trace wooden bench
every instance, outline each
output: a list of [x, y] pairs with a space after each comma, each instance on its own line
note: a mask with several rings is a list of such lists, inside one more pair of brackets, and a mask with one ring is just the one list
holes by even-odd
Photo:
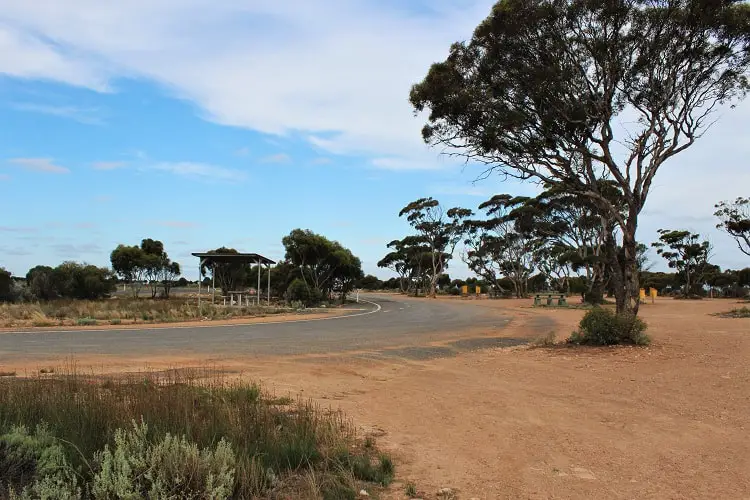
[[567, 302], [565, 294], [557, 293], [543, 293], [539, 294], [536, 294], [534, 298], [534, 306], [542, 306], [542, 298], [546, 296], [546, 306], [553, 306], [554, 298], [557, 297], [557, 306], [566, 306]]

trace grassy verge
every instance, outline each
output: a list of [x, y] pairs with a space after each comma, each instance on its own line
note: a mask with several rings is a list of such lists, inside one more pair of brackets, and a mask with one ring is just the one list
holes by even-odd
[[199, 312], [196, 299], [177, 299], [161, 300], [122, 298], [115, 298], [96, 301], [84, 300], [59, 300], [37, 303], [0, 304], [0, 327], [31, 327], [117, 325], [187, 321], [205, 318], [213, 320], [262, 316], [289, 312], [288, 308], [271, 306], [227, 307], [203, 303]]
[[33, 379], [0, 379], [0, 498], [26, 494], [31, 498], [296, 498], [353, 499], [362, 488], [374, 493], [393, 478], [393, 464], [388, 456], [378, 454], [370, 441], [367, 446], [357, 438], [354, 428], [341, 413], [328, 411], [307, 402], [268, 397], [258, 386], [228, 381], [218, 374], [179, 374], [170, 372], [138, 378], [92, 379], [72, 373], [61, 376], [43, 376]]
[[741, 307], [743, 308], [736, 308], [729, 311], [723, 313], [719, 313], [718, 316], [728, 318], [750, 318], [750, 308], [746, 306]]

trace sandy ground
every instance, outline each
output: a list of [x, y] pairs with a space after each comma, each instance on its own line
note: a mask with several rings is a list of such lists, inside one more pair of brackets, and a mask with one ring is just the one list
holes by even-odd
[[[351, 353], [333, 356], [239, 359], [221, 360], [221, 366], [262, 382], [277, 393], [313, 398], [323, 405], [344, 409], [365, 432], [376, 436], [379, 446], [391, 452], [397, 460], [398, 481], [385, 497], [404, 498], [403, 483], [414, 482], [424, 498], [436, 498], [438, 488], [452, 488], [459, 498], [589, 499], [630, 498], [680, 499], [685, 498], [750, 499], [750, 384], [750, 319], [725, 319], [710, 315], [736, 307], [733, 302], [713, 300], [691, 302], [662, 299], [641, 309], [654, 341], [649, 348], [540, 348], [518, 347], [482, 350], [439, 359], [371, 359]], [[531, 309], [528, 301], [487, 301], [467, 301], [467, 307], [495, 308], [514, 317], [504, 336], [534, 338], [546, 334], [551, 323], [561, 340], [571, 332], [584, 311]], [[78, 360], [79, 366], [97, 364], [106, 371], [193, 365], [199, 360], [176, 356], [168, 359], [144, 359], [118, 363], [116, 359]]]

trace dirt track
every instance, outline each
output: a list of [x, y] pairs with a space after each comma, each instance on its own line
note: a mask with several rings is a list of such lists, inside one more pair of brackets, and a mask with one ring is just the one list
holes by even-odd
[[[717, 318], [708, 314], [733, 308], [736, 304], [726, 301], [685, 302], [663, 299], [642, 309], [655, 343], [650, 348], [568, 349], [492, 348], [445, 357], [371, 356], [364, 353], [275, 357], [223, 357], [220, 365], [260, 380], [280, 394], [298, 394], [344, 410], [366, 431], [380, 436], [377, 442], [397, 456], [399, 481], [413, 481], [426, 498], [434, 498], [438, 487], [456, 488], [459, 498], [716, 498], [729, 499], [750, 498], [750, 434], [746, 424], [750, 409], [750, 320]], [[473, 301], [463, 306], [512, 318], [501, 334], [514, 338], [532, 338], [547, 333], [551, 325], [561, 338], [569, 334], [583, 311], [529, 309], [527, 301]], [[195, 356], [176, 354], [172, 357], [147, 360], [151, 367], [191, 365], [199, 361]], [[487, 335], [482, 326], [462, 333], [470, 339]], [[404, 498], [402, 485], [393, 486], [391, 498]], [[79, 365], [96, 363], [96, 358], [79, 359]]]

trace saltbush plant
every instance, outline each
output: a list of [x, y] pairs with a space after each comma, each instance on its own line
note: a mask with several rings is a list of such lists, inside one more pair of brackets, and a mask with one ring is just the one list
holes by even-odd
[[569, 339], [570, 343], [585, 345], [600, 345], [598, 346], [623, 344], [640, 345], [646, 345], [650, 344], [650, 338], [644, 333], [648, 326], [641, 319], [631, 314], [617, 314], [608, 308], [596, 307], [584, 315], [579, 324], [579, 329], [573, 333]]
[[161, 374], [143, 375], [102, 380], [66, 373], [22, 379], [0, 379], [0, 498], [42, 499], [231, 498], [354, 498], [361, 489], [388, 485], [395, 474], [392, 461], [358, 439], [352, 424], [338, 412], [322, 409], [311, 403], [268, 396], [255, 385], [229, 381], [211, 371], [167, 372]]

